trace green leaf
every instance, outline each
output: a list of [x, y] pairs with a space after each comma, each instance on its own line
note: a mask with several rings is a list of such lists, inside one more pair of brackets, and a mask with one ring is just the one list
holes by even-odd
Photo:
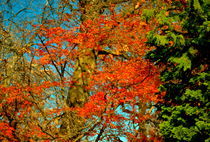
[[173, 137], [178, 139], [179, 140], [191, 141], [193, 136], [196, 134], [196, 130], [192, 128], [189, 129], [182, 126], [177, 126], [179, 127], [175, 127], [172, 129], [172, 133], [174, 133]]
[[203, 121], [198, 121], [197, 123], [196, 121], [196, 125], [199, 129], [200, 130], [204, 130], [202, 129], [206, 130], [210, 129], [210, 123], [207, 123]]
[[201, 90], [192, 90], [188, 89], [184, 92], [186, 93], [181, 97], [182, 100], [197, 101], [198, 100], [204, 102], [205, 100], [205, 98], [204, 98]]
[[157, 45], [162, 46], [166, 46], [167, 45], [169, 41], [168, 42], [167, 36], [156, 35], [155, 37], [156, 39], [156, 41], [155, 41]]
[[156, 10], [153, 9], [144, 9], [142, 13], [142, 19], [145, 19], [147, 21], [154, 15], [154, 11]]
[[202, 10], [199, 0], [194, 0], [193, 3], [194, 9], [199, 11], [202, 12]]
[[169, 61], [174, 63], [178, 64], [177, 67], [181, 69], [182, 67], [185, 72], [186, 70], [191, 68], [191, 61], [187, 55], [187, 53], [185, 53], [180, 57], [173, 57], [169, 58]]

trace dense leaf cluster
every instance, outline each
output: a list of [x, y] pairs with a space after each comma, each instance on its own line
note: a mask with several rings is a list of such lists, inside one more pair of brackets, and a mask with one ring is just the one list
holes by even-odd
[[210, 105], [209, 100], [210, 79], [209, 64], [209, 30], [210, 32], [209, 23], [210, 25], [209, 16], [209, 2], [202, 0], [190, 0], [190, 1], [183, 3], [183, 1], [172, 1], [169, 6], [160, 13], [156, 15], [158, 21], [159, 27], [157, 28], [148, 35], [148, 43], [157, 48], [147, 54], [147, 58], [148, 58], [157, 65], [162, 65], [161, 79], [163, 83], [160, 87], [161, 91], [166, 91], [166, 94], [164, 98], [165, 102], [158, 105], [160, 112], [160, 119], [164, 121], [160, 124], [161, 134], [165, 137], [165, 141], [196, 141], [194, 142], [209, 141], [210, 126], [209, 119], [209, 109]]

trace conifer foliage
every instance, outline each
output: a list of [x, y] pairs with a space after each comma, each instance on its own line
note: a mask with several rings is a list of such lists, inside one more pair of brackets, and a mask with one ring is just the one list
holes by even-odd
[[166, 7], [160, 13], [156, 15], [158, 22], [158, 27], [148, 35], [148, 43], [151, 45], [156, 47], [156, 49], [148, 53], [147, 57], [157, 65], [162, 65], [161, 79], [163, 83], [160, 87], [162, 91], [167, 92], [163, 99], [164, 99], [164, 103], [159, 104], [159, 110], [161, 111], [160, 118], [163, 122], [160, 125], [161, 134], [165, 137], [165, 141], [182, 141], [180, 142], [189, 141], [209, 141], [209, 130], [210, 126], [209, 119], [209, 91], [210, 87], [209, 81], [210, 77], [209, 70], [209, 51], [208, 47], [209, 41], [209, 3], [204, 0], [199, 1], [197, 0], [191, 0], [189, 1], [167, 1]]

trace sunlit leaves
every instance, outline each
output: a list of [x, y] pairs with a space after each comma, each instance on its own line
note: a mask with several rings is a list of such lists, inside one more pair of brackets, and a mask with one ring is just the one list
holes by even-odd
[[[71, 18], [80, 15], [81, 21], [73, 26], [58, 25], [60, 19], [50, 20], [43, 18], [43, 24], [34, 25], [36, 38], [35, 44], [30, 48], [25, 61], [26, 68], [23, 68], [23, 73], [27, 74], [24, 81], [20, 80], [8, 83], [7, 86], [1, 86], [3, 100], [2, 105], [7, 107], [4, 118], [9, 124], [13, 122], [6, 113], [10, 111], [13, 119], [17, 121], [16, 125], [12, 126], [14, 131], [10, 132], [22, 141], [63, 140], [100, 140], [113, 141], [124, 137], [128, 140], [133, 141], [160, 140], [156, 130], [155, 118], [156, 118], [154, 105], [161, 101], [162, 95], [158, 93], [158, 87], [160, 83], [159, 76], [159, 69], [143, 58], [147, 51], [154, 48], [145, 45], [147, 41], [146, 36], [149, 31], [155, 28], [156, 22], [153, 23], [153, 14], [157, 11], [150, 8], [154, 6], [151, 2], [139, 1], [132, 2], [128, 1], [112, 1], [103, 7], [106, 2], [83, 1], [87, 3], [79, 3], [78, 10], [78, 15], [74, 13], [59, 15], [65, 24], [73, 25]], [[158, 41], [161, 45], [174, 46], [174, 39], [162, 39], [158, 37]], [[102, 12], [98, 9], [93, 8], [105, 8], [107, 10]], [[9, 102], [10, 106], [6, 106]], [[34, 130], [30, 130], [33, 126]]]

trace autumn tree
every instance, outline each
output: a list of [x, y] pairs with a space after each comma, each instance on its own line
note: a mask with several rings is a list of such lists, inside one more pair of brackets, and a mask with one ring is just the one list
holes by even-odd
[[[14, 141], [45, 140], [54, 138], [50, 133], [45, 131], [46, 127], [52, 124], [50, 122], [54, 120], [52, 116], [48, 115], [50, 113], [46, 113], [46, 105], [48, 105], [48, 101], [47, 99], [49, 96], [49, 88], [52, 86], [56, 86], [56, 83], [50, 83], [47, 79], [46, 75], [42, 73], [46, 71], [43, 71], [40, 65], [34, 63], [34, 56], [33, 52], [31, 48], [34, 36], [31, 36], [34, 30], [29, 30], [25, 27], [31, 24], [26, 20], [22, 21], [13, 20], [25, 9], [20, 9], [17, 13], [13, 11], [13, 4], [8, 1], [0, 1], [6, 6], [1, 9], [0, 46], [1, 44], [0, 53], [0, 67], [1, 71], [0, 84], [0, 128], [0, 140], [10, 141]], [[50, 129], [50, 132], [54, 131], [57, 127]], [[3, 9], [8, 6], [11, 9]], [[52, 74], [52, 73], [48, 71], [48, 74]]]
[[160, 125], [161, 134], [165, 137], [165, 141], [209, 141], [209, 74], [209, 52], [208, 48], [209, 40], [209, 3], [205, 1], [192, 0], [188, 1], [178, 0], [167, 1], [167, 2], [161, 12], [156, 14], [158, 26], [155, 30], [151, 31], [148, 37], [148, 43], [152, 46], [157, 47], [146, 56], [157, 65], [164, 67], [161, 73], [161, 79], [164, 83], [161, 86], [161, 90], [167, 92], [163, 99], [164, 99], [164, 103], [159, 104], [159, 109], [161, 112], [160, 119], [164, 121]]
[[[38, 32], [40, 37], [46, 40], [41, 40], [40, 49], [35, 49], [41, 58], [37, 61], [45, 67], [54, 66], [56, 71], [63, 81], [66, 79], [70, 81], [70, 90], [68, 91], [67, 104], [69, 110], [63, 111], [63, 115], [61, 119], [61, 131], [60, 136], [65, 139], [77, 140], [81, 139], [85, 139], [89, 141], [95, 139], [96, 141], [103, 140], [113, 141], [114, 140], [119, 140], [121, 136], [134, 141], [138, 140], [155, 139], [155, 124], [152, 119], [156, 118], [150, 114], [154, 113], [154, 105], [160, 99], [154, 94], [158, 92], [157, 87], [159, 83], [158, 78], [158, 70], [151, 64], [142, 58], [149, 49], [144, 43], [146, 40], [145, 36], [148, 31], [153, 28], [154, 24], [148, 25], [148, 9], [152, 7], [152, 3], [123, 1], [115, 2], [110, 1], [106, 2], [98, 1], [79, 1], [79, 7], [75, 10], [80, 12], [80, 25], [74, 25], [74, 27], [62, 28], [64, 27], [52, 27], [51, 23], [47, 23], [42, 25], [36, 25], [40, 28]], [[74, 15], [67, 13], [64, 19], [68, 22], [72, 21]], [[67, 68], [73, 68], [73, 72], [69, 78], [64, 74], [68, 73]], [[140, 7], [147, 8], [145, 11], [139, 9]]]
[[[155, 105], [160, 99], [162, 94], [158, 93], [159, 79], [159, 69], [145, 59], [144, 54], [152, 49], [144, 43], [147, 41], [146, 35], [149, 31], [154, 29], [157, 24], [153, 16], [154, 12], [153, 8], [158, 10], [161, 9], [159, 2], [122, 0], [116, 1], [110, 0], [106, 1], [98, 0], [90, 1], [86, 0], [72, 1], [60, 0], [62, 1], [47, 1], [41, 6], [40, 19], [36, 20], [29, 29], [28, 33], [26, 27], [23, 33], [26, 43], [22, 44], [23, 41], [13, 41], [15, 36], [11, 37], [12, 43], [16, 46], [9, 45], [8, 48], [15, 47], [15, 56], [18, 55], [18, 60], [15, 60], [15, 66], [11, 69], [16, 76], [9, 80], [7, 86], [1, 85], [1, 105], [7, 107], [6, 111], [1, 111], [2, 122], [2, 126], [8, 125], [7, 129], [2, 129], [2, 140], [5, 133], [9, 132], [10, 136], [6, 139], [10, 141], [50, 141], [54, 140], [61, 141], [123, 141], [123, 139], [131, 141], [159, 141], [161, 140], [158, 134]], [[5, 58], [2, 58], [2, 66], [4, 66], [3, 62]], [[13, 125], [13, 118], [17, 123]], [[31, 42], [27, 42], [29, 37]], [[1, 41], [6, 42], [6, 38]], [[9, 49], [8, 53], [13, 53]], [[7, 71], [2, 70], [3, 74]], [[12, 120], [9, 119], [11, 114]]]

